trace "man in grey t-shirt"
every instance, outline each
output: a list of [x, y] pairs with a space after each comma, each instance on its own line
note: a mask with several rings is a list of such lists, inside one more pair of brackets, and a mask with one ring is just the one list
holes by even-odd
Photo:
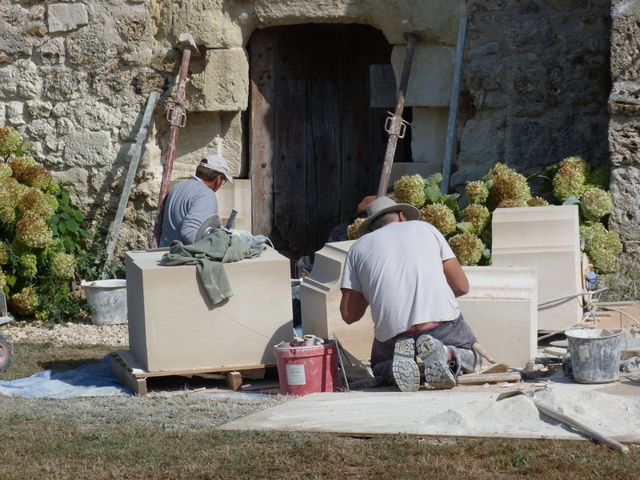
[[226, 160], [218, 155], [208, 155], [200, 161], [194, 176], [175, 185], [168, 194], [165, 201], [161, 236], [159, 244], [160, 247], [168, 247], [173, 240], [178, 240], [185, 244], [193, 244], [196, 233], [202, 222], [212, 215], [218, 214], [218, 204], [216, 193], [227, 181], [233, 183]]

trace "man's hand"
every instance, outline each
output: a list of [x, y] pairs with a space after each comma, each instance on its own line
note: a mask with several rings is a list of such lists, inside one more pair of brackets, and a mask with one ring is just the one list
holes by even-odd
[[351, 324], [356, 322], [362, 318], [369, 304], [361, 292], [344, 288], [342, 290], [342, 297], [340, 307], [341, 315], [346, 324]]

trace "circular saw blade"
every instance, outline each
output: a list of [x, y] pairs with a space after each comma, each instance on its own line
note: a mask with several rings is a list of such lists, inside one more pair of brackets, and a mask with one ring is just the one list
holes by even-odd
[[197, 242], [207, 236], [212, 230], [217, 228], [221, 228], [222, 225], [220, 216], [216, 214], [210, 216], [203, 221], [195, 235], [194, 239], [194, 243]]

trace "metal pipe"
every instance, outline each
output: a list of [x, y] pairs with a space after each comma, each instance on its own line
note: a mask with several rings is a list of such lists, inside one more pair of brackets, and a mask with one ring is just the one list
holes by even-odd
[[464, 47], [466, 39], [467, 17], [460, 17], [454, 73], [451, 90], [451, 97], [445, 145], [445, 151], [443, 160], [441, 190], [442, 195], [447, 193], [449, 189], [451, 167], [454, 151], [454, 138], [456, 129], [457, 113], [458, 109], [462, 67], [464, 52]]

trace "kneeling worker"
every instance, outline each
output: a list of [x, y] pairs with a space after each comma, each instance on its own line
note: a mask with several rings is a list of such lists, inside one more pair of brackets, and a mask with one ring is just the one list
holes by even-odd
[[202, 222], [212, 215], [218, 214], [218, 204], [216, 193], [227, 181], [233, 183], [226, 160], [218, 155], [209, 155], [201, 160], [194, 175], [188, 179], [175, 185], [168, 194], [165, 202], [162, 227], [162, 232], [159, 243], [159, 247], [168, 247], [173, 240], [178, 240], [187, 245], [194, 243], [195, 236]]
[[349, 325], [361, 319], [370, 304], [375, 336], [372, 348], [371, 364], [374, 375], [391, 384], [395, 384], [403, 391], [417, 391], [420, 386], [420, 373], [416, 360], [416, 354], [423, 359], [425, 380], [432, 388], [445, 389], [455, 387], [457, 376], [474, 370], [481, 362], [480, 356], [471, 348], [477, 339], [462, 317], [456, 297], [468, 293], [469, 284], [460, 264], [442, 234], [430, 224], [419, 220], [419, 209], [407, 204], [398, 204], [384, 195], [367, 206], [368, 217], [357, 229], [360, 237], [349, 249], [345, 263], [341, 286], [342, 298], [340, 307], [342, 318]]

